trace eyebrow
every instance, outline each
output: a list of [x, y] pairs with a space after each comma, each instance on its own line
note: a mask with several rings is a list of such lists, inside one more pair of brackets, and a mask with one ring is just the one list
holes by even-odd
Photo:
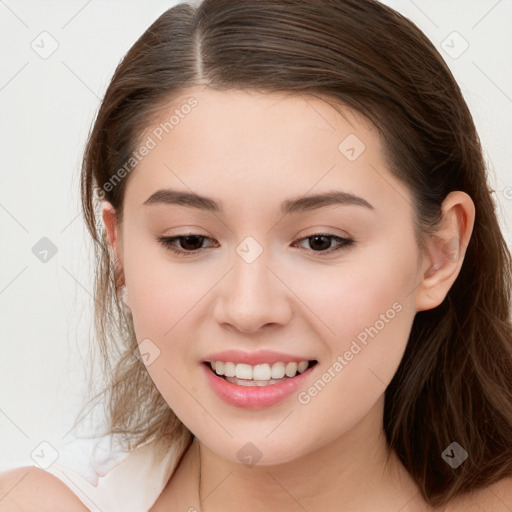
[[[335, 205], [351, 205], [362, 206], [371, 210], [376, 209], [369, 202], [360, 197], [348, 192], [334, 190], [327, 192], [285, 200], [281, 205], [280, 210], [283, 215], [297, 213], [314, 210], [325, 207]], [[143, 204], [144, 206], [155, 205], [173, 205], [189, 207], [216, 213], [222, 213], [223, 209], [222, 203], [210, 198], [195, 193], [168, 188], [158, 190], [151, 195]]]

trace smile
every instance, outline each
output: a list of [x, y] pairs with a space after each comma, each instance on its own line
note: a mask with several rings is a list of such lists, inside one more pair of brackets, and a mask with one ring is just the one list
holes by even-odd
[[[285, 363], [277, 362], [272, 364], [264, 363], [252, 366], [244, 363], [236, 364], [232, 362], [217, 361], [213, 362], [207, 361], [200, 365], [211, 388], [225, 403], [239, 408], [256, 409], [267, 407], [280, 402], [303, 386], [317, 365], [317, 360]], [[275, 376], [282, 375], [282, 377], [273, 378]]]

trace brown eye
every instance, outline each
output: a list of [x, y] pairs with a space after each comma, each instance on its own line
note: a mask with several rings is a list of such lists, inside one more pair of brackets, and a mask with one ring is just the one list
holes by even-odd
[[321, 235], [316, 235], [308, 238], [310, 245], [313, 250], [317, 250], [322, 251], [330, 249], [332, 239], [327, 236]]
[[163, 246], [171, 251], [181, 255], [192, 255], [200, 253], [204, 250], [203, 243], [205, 240], [209, 240], [209, 237], [195, 234], [186, 235], [171, 237], [158, 237], [157, 239]]
[[179, 237], [180, 244], [181, 248], [187, 251], [194, 251], [200, 249], [204, 240], [206, 237], [201, 236], [197, 235], [191, 235], [184, 237]]
[[[309, 241], [309, 245], [311, 249], [315, 252], [319, 252], [330, 253], [342, 250], [353, 244], [354, 240], [327, 233], [318, 233], [301, 239], [298, 242]], [[336, 241], [338, 245], [333, 248], [331, 246], [332, 241]]]

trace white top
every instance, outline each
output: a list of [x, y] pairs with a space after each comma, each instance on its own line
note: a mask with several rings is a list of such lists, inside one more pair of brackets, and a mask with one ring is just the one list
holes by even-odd
[[129, 453], [121, 462], [117, 462], [105, 475], [96, 477], [96, 486], [88, 479], [78, 473], [63, 465], [54, 463], [46, 470], [64, 482], [91, 512], [148, 512], [162, 492], [174, 469], [180, 454], [172, 449], [166, 453], [162, 454], [157, 441], [152, 441]]

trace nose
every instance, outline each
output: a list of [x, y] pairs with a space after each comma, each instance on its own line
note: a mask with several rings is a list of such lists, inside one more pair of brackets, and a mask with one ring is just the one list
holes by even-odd
[[250, 264], [236, 255], [233, 261], [233, 267], [219, 285], [214, 310], [214, 318], [220, 326], [246, 333], [255, 333], [265, 328], [282, 326], [289, 322], [293, 315], [292, 300], [293, 294], [277, 270], [270, 268], [264, 254]]

